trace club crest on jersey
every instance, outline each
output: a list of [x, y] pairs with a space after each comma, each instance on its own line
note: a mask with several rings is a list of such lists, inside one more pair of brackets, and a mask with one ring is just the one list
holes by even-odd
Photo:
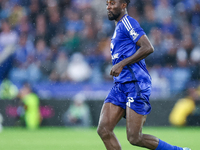
[[112, 58], [112, 59], [116, 59], [120, 57], [119, 56], [118, 57], [119, 53], [117, 53], [113, 55]]
[[132, 29], [128, 32], [131, 33], [129, 34], [133, 36], [133, 40], [135, 40], [138, 36], [139, 34], [134, 31], [136, 30]]

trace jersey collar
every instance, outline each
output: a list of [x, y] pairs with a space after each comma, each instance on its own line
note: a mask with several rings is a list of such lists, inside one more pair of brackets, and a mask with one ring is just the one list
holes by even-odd
[[121, 22], [122, 21], [124, 17], [128, 16], [128, 14], [126, 14], [118, 21]]

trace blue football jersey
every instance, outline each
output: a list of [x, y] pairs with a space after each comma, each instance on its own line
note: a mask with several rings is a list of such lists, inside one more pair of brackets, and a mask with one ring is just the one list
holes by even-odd
[[[131, 17], [125, 14], [116, 26], [114, 33], [111, 39], [111, 54], [113, 66], [114, 65], [118, 63], [124, 59], [133, 55], [140, 47], [136, 45], [136, 43], [140, 38], [143, 35], [145, 35], [145, 33], [136, 20]], [[114, 77], [114, 82], [116, 82], [123, 83], [132, 81], [141, 82], [148, 84], [151, 84], [151, 78], [146, 68], [145, 60], [143, 59], [138, 62], [128, 65], [125, 66], [122, 71], [118, 77]]]

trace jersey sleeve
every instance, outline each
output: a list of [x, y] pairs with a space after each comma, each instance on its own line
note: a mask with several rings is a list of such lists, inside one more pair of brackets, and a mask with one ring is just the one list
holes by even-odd
[[124, 17], [122, 21], [124, 28], [123, 27], [125, 34], [126, 32], [126, 35], [132, 39], [135, 44], [138, 40], [139, 40], [142, 35], [145, 35], [145, 33], [142, 28], [141, 28], [139, 24], [135, 19], [131, 18], [128, 18], [127, 16], [125, 17]]

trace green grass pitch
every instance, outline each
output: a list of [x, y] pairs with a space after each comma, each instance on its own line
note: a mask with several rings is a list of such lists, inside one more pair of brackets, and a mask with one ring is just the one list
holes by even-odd
[[[0, 150], [105, 150], [103, 143], [98, 136], [96, 132], [96, 128], [72, 128], [54, 127], [50, 128], [44, 127], [34, 131], [30, 131], [24, 128], [5, 128], [0, 134]], [[154, 135], [163, 140], [173, 145], [177, 145], [183, 147], [187, 146], [194, 150], [200, 150], [200, 127], [186, 127], [182, 128], [164, 127], [144, 127], [143, 132]], [[141, 148], [135, 147], [129, 144], [126, 137], [126, 131], [125, 127], [118, 127], [114, 130], [121, 144], [123, 150], [141, 150], [145, 148]]]

